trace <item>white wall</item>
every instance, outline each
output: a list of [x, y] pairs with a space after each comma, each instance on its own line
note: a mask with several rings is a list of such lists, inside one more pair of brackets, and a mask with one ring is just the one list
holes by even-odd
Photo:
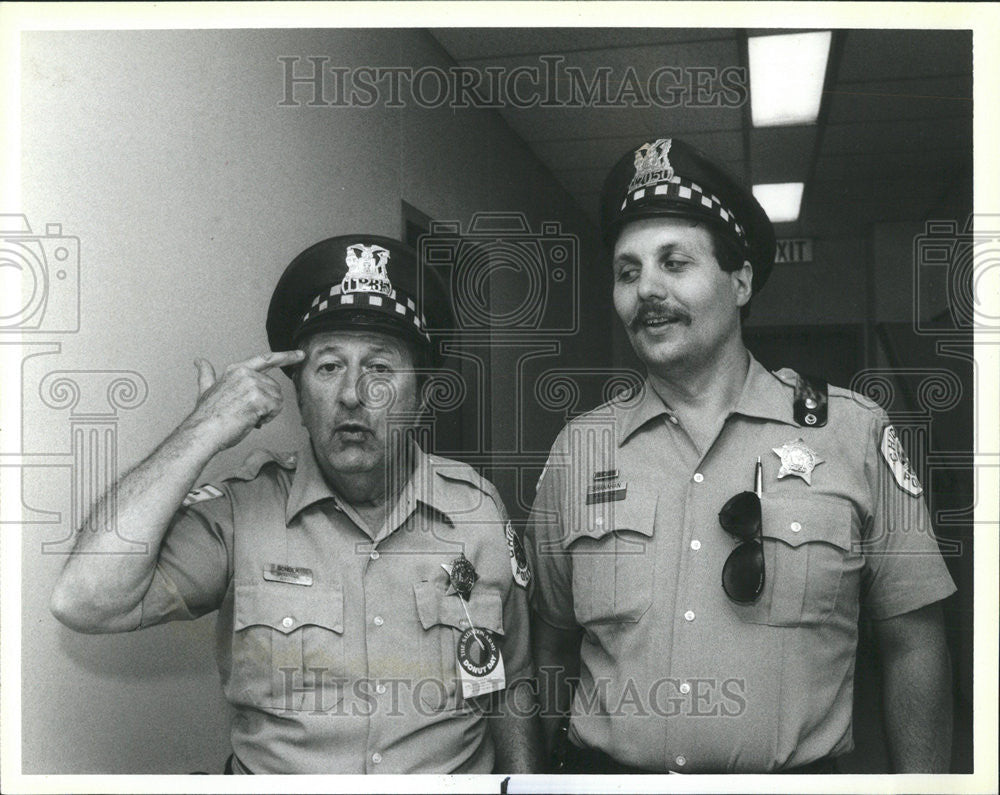
[[[218, 368], [265, 350], [264, 316], [274, 282], [293, 256], [318, 239], [357, 230], [399, 237], [401, 198], [434, 217], [467, 221], [473, 211], [521, 209], [534, 224], [557, 219], [592, 252], [597, 242], [581, 212], [493, 111], [279, 107], [283, 89], [280, 56], [328, 55], [339, 66], [450, 64], [436, 43], [423, 31], [235, 31], [30, 33], [23, 37], [23, 210], [37, 232], [53, 221], [81, 242], [80, 332], [73, 334], [37, 334], [33, 339], [60, 342], [61, 351], [26, 359], [23, 368], [24, 452], [47, 453], [55, 468], [32, 468], [24, 473], [24, 502], [35, 509], [62, 513], [57, 522], [25, 526], [23, 554], [23, 765], [26, 773], [219, 771], [228, 752], [227, 717], [216, 679], [211, 645], [212, 617], [123, 636], [78, 636], [57, 624], [46, 605], [63, 556], [42, 553], [42, 542], [62, 540], [70, 530], [70, 409], [52, 409], [40, 399], [39, 387], [47, 372], [135, 370], [149, 387], [143, 404], [116, 414], [120, 470], [135, 464], [184, 417], [195, 399], [194, 357], [207, 356]], [[288, 450], [298, 442], [298, 417], [292, 409], [212, 464], [208, 473], [219, 472], [257, 445]], [[593, 323], [568, 347], [609, 359], [608, 319]], [[493, 362], [495, 377], [508, 377], [509, 361]], [[106, 400], [98, 384], [94, 406]], [[492, 420], [503, 430], [503, 414]]]

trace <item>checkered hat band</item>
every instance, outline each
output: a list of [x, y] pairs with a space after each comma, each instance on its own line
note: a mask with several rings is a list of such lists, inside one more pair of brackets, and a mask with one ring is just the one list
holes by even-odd
[[687, 203], [696, 206], [703, 212], [707, 211], [716, 214], [736, 235], [746, 247], [747, 241], [743, 227], [737, 222], [733, 213], [713, 194], [708, 193], [699, 185], [693, 181], [678, 177], [669, 180], [653, 184], [628, 192], [621, 206], [621, 212], [629, 207], [661, 200]]
[[429, 342], [430, 338], [426, 330], [427, 324], [422, 314], [416, 311], [416, 304], [412, 299], [393, 289], [388, 295], [376, 292], [361, 292], [343, 293], [341, 284], [335, 284], [315, 297], [302, 319], [303, 324], [317, 317], [339, 309], [370, 310], [380, 314], [389, 316], [398, 321], [412, 324], [414, 329]]

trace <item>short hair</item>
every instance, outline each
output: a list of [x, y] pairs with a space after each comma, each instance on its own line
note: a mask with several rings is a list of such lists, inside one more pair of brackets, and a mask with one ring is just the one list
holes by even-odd
[[[733, 236], [721, 230], [714, 225], [707, 225], [706, 228], [710, 236], [715, 257], [720, 268], [725, 272], [730, 273], [740, 270], [748, 257]], [[740, 308], [740, 315], [741, 323], [745, 323], [749, 313], [753, 295], [746, 304]]]

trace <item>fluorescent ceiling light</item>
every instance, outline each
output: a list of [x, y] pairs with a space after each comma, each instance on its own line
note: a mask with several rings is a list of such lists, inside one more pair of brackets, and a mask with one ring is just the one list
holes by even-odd
[[804, 183], [785, 183], [761, 184], [753, 186], [753, 195], [761, 205], [773, 223], [789, 222], [796, 221], [799, 216]]
[[818, 116], [832, 34], [828, 31], [754, 37], [748, 39], [752, 123], [756, 127], [815, 123]]

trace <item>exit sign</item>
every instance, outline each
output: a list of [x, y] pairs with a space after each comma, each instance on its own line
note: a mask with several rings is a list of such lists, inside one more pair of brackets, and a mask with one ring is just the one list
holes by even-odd
[[775, 263], [805, 263], [813, 261], [813, 243], [812, 239], [802, 238], [804, 239], [779, 239], [776, 241], [777, 245]]

